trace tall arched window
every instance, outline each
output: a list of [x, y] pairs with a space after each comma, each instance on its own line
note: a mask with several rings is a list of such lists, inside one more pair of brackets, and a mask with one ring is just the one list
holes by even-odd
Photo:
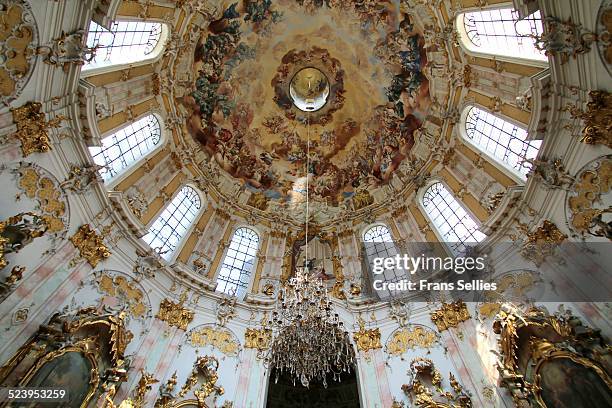
[[164, 25], [159, 23], [124, 21], [118, 21], [113, 23], [110, 31], [92, 21], [89, 28], [87, 40], [87, 47], [96, 48], [96, 54], [94, 58], [83, 66], [83, 71], [109, 66], [129, 64], [153, 59], [161, 53], [166, 35], [164, 33]]
[[201, 208], [201, 201], [200, 196], [196, 190], [188, 186], [184, 186], [155, 221], [143, 239], [146, 242], [166, 259], [170, 259], [178, 244], [185, 235], [191, 225], [194, 221]]
[[459, 16], [457, 21], [461, 39], [465, 47], [472, 51], [515, 58], [547, 61], [547, 55], [535, 46], [534, 36], [540, 36], [543, 32], [542, 20], [539, 11], [523, 19], [519, 19], [518, 12], [511, 8], [502, 8], [500, 9], [484, 10], [465, 13]]
[[[363, 242], [366, 258], [373, 274], [373, 279], [385, 282], [398, 282], [406, 277], [406, 272], [394, 269], [384, 269], [383, 273], [377, 274], [375, 270], [375, 259], [388, 258], [393, 258], [399, 253], [388, 228], [384, 225], [375, 225], [366, 230], [363, 236]], [[375, 292], [381, 300], [385, 300], [393, 296], [393, 292], [389, 290], [384, 290], [380, 289]]]
[[124, 170], [145, 156], [153, 150], [161, 143], [161, 126], [157, 117], [153, 114], [149, 114], [101, 140], [101, 147], [94, 146], [89, 148], [91, 154], [95, 163], [107, 167], [100, 172], [107, 183]]
[[519, 173], [524, 179], [532, 166], [524, 160], [536, 158], [541, 144], [540, 140], [527, 141], [527, 131], [497, 116], [475, 106], [466, 107], [467, 111], [465, 122], [465, 138], [476, 147], [489, 154], [502, 164]]
[[464, 253], [467, 248], [466, 243], [476, 243], [482, 241], [487, 236], [478, 230], [478, 225], [462, 206], [446, 188], [442, 183], [436, 182], [429, 187], [425, 192], [422, 203], [426, 212], [444, 241], [448, 243], [453, 253], [458, 254]]
[[253, 229], [242, 227], [236, 230], [233, 236], [222, 264], [217, 280], [217, 290], [226, 293], [234, 293], [241, 298], [249, 285], [250, 277], [257, 253], [259, 241], [259, 236]]

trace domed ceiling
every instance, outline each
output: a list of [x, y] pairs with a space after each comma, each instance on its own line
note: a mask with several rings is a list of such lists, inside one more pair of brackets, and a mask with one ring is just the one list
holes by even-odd
[[[429, 83], [423, 72], [428, 62], [423, 37], [400, 1], [298, 0], [222, 2], [217, 19], [203, 29], [194, 53], [192, 69], [195, 80], [191, 93], [181, 98], [180, 105], [189, 112], [188, 131], [198, 144], [218, 165], [253, 193], [248, 203], [263, 210], [272, 202], [285, 207], [305, 200], [305, 178], [308, 173], [311, 199], [330, 207], [347, 207], [347, 201], [364, 191], [371, 191], [387, 184], [401, 163], [409, 160], [414, 141], [413, 134], [424, 123], [430, 104]], [[296, 97], [299, 103], [309, 100], [314, 107], [306, 109], [295, 103]], [[310, 166], [306, 169], [306, 157], [310, 153]]]

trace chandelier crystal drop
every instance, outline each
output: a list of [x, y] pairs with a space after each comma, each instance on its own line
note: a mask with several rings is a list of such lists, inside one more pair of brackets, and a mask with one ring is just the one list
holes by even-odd
[[327, 376], [331, 374], [334, 381], [339, 381], [342, 373], [349, 373], [355, 363], [355, 355], [349, 339], [349, 335], [338, 315], [333, 310], [325, 283], [310, 273], [305, 267], [302, 271], [298, 270], [295, 276], [281, 287], [277, 303], [269, 324], [273, 327], [274, 339], [266, 360], [270, 367], [276, 369], [276, 382], [282, 372], [287, 372], [294, 378], [294, 386], [297, 379], [307, 388], [313, 379], [318, 380], [327, 388]]

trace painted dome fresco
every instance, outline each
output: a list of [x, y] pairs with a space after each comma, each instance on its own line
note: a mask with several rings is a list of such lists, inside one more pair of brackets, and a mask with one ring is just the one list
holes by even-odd
[[[191, 91], [176, 99], [179, 109], [188, 114], [187, 130], [201, 151], [250, 193], [249, 204], [261, 210], [271, 207], [291, 209], [305, 200], [305, 178], [309, 177], [310, 200], [325, 207], [357, 209], [373, 203], [371, 192], [389, 183], [403, 163], [414, 161], [411, 151], [415, 143], [414, 134], [426, 121], [431, 102], [427, 75], [428, 59], [424, 36], [399, 1], [269, 1], [221, 2], [211, 22], [199, 30], [190, 68], [194, 76]], [[311, 102], [317, 109], [300, 108], [310, 92], [314, 97]], [[306, 168], [308, 154], [310, 165]]]

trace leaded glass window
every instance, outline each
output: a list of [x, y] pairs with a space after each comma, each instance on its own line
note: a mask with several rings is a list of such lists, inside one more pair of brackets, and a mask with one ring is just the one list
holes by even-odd
[[250, 277], [255, 261], [259, 243], [259, 236], [253, 229], [242, 227], [236, 230], [233, 236], [222, 264], [217, 280], [217, 290], [226, 293], [233, 293], [238, 296], [242, 296], [246, 290], [249, 284]]
[[519, 19], [518, 12], [511, 8], [503, 8], [470, 12], [463, 14], [463, 24], [469, 43], [463, 41], [469, 49], [484, 53], [509, 57], [547, 61], [547, 57], [544, 52], [536, 47], [535, 36], [541, 36], [543, 32], [542, 20], [539, 11], [523, 19]]
[[[381, 274], [374, 274], [373, 270], [375, 259], [395, 258], [398, 253], [398, 251], [388, 228], [384, 225], [375, 225], [367, 230], [363, 236], [365, 254], [368, 261], [369, 266], [372, 270], [374, 280], [380, 280], [383, 282], [398, 282], [406, 277], [405, 271], [396, 268], [386, 269]], [[379, 289], [375, 291], [381, 300], [385, 300], [397, 294], [394, 291]]]
[[201, 206], [201, 202], [200, 195], [191, 186], [184, 186], [155, 221], [149, 230], [148, 234], [143, 237], [144, 241], [146, 242], [166, 259], [170, 259], [178, 244], [182, 240], [199, 213]]
[[89, 30], [87, 40], [87, 46], [91, 48], [97, 48], [95, 58], [83, 66], [84, 71], [95, 68], [116, 65], [130, 64], [156, 57], [155, 51], [162, 35], [162, 24], [158, 23], [126, 21], [117, 21], [112, 24], [110, 31], [92, 21]]
[[465, 124], [466, 137], [470, 142], [483, 151], [487, 152], [505, 166], [518, 172], [525, 178], [531, 167], [529, 163], [525, 162], [526, 159], [533, 159], [537, 156], [541, 143], [539, 140], [527, 141], [527, 131], [523, 128], [517, 126], [497, 116], [477, 107], [468, 107], [468, 111]]
[[446, 188], [442, 183], [438, 182], [431, 185], [425, 192], [422, 203], [426, 212], [442, 238], [450, 247], [452, 252], [456, 254], [460, 254], [465, 252], [467, 248], [467, 243], [477, 243], [485, 239], [486, 235], [479, 231], [477, 223], [455, 198]]
[[161, 128], [160, 123], [155, 115], [151, 114], [140, 119], [101, 140], [101, 147], [90, 147], [89, 149], [95, 163], [106, 167], [100, 171], [106, 182], [110, 181], [120, 173], [144, 157], [158, 146], [161, 140]]

